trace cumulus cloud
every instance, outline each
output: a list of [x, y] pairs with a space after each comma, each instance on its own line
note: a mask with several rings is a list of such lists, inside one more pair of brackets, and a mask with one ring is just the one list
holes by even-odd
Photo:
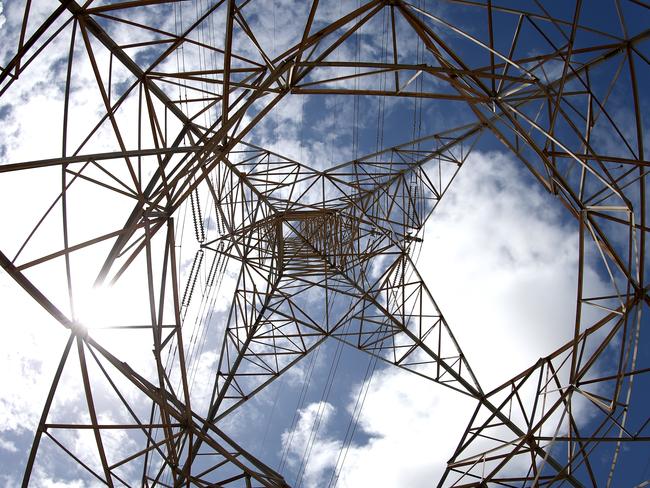
[[44, 472], [42, 469], [36, 469], [34, 473], [31, 481], [34, 485], [46, 488], [81, 488], [87, 486], [82, 480], [76, 479], [62, 479]]
[[14, 442], [6, 440], [0, 438], [0, 449], [2, 449], [13, 453], [18, 452], [18, 449], [14, 443]]
[[309, 488], [323, 485], [323, 477], [334, 466], [341, 442], [333, 438], [319, 435], [319, 429], [326, 430], [335, 415], [336, 409], [331, 403], [321, 401], [312, 403], [298, 411], [298, 420], [294, 429], [290, 431], [285, 431], [282, 435], [282, 445], [286, 452], [287, 463], [299, 473], [296, 482], [297, 486], [301, 485]]
[[[54, 374], [67, 334], [65, 330], [61, 327], [43, 311], [32, 306], [32, 299], [25, 293], [3, 272], [0, 276], [0, 295], [12, 298], [12, 307], [3, 307], [3, 318], [4, 340], [0, 341], [0, 368], [3, 372], [2, 387], [2, 395], [0, 399], [0, 433], [32, 431], [36, 427], [50, 382]], [[1, 446], [6, 449], [10, 442], [6, 438]], [[49, 344], [49, 348], [42, 348], [43, 341]]]
[[[578, 235], [576, 222], [565, 219], [558, 201], [546, 194], [519, 169], [511, 157], [501, 153], [478, 154], [469, 161], [432, 218], [425, 236], [427, 251], [420, 263], [420, 269], [471, 364], [475, 365], [479, 381], [487, 388], [496, 386], [572, 338], [575, 314], [578, 256]], [[587, 287], [595, 294], [606, 287], [590, 266], [585, 269]], [[493, 351], [497, 351], [505, 361], [493, 361]]]
[[474, 403], [469, 398], [401, 370], [390, 368], [376, 373], [371, 383], [359, 421], [359, 427], [369, 438], [367, 442], [353, 445], [347, 454], [337, 485], [342, 487], [364, 485], [382, 487], [410, 486], [415, 487], [431, 487], [440, 476], [464, 428], [464, 419], [468, 418]]

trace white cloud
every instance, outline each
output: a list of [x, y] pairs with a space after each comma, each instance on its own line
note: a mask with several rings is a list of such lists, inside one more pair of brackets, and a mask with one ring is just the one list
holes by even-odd
[[[525, 180], [512, 158], [501, 153], [478, 154], [468, 162], [432, 217], [425, 236], [425, 250], [418, 266], [475, 371], [481, 384], [488, 388], [496, 386], [572, 338], [575, 314], [578, 256], [578, 237], [576, 224], [563, 222], [559, 204], [549, 195], [544, 194], [534, 182]], [[592, 293], [605, 287], [591, 268], [587, 266], [585, 282]], [[507, 357], [507, 361], [493, 361], [494, 350]]]
[[295, 484], [309, 488], [323, 485], [323, 476], [334, 466], [341, 442], [332, 438], [319, 436], [319, 429], [325, 431], [335, 415], [336, 409], [331, 403], [321, 401], [309, 404], [298, 412], [299, 418], [293, 431], [285, 431], [282, 435], [282, 446], [287, 452], [287, 463], [298, 471], [300, 477]]
[[343, 487], [364, 485], [382, 487], [404, 486], [419, 487], [432, 487], [444, 470], [445, 464], [462, 433], [464, 426], [458, 419], [468, 418], [474, 402], [467, 398], [401, 370], [389, 368], [376, 373], [373, 379], [360, 417], [359, 426], [370, 438], [366, 443], [352, 446], [347, 455], [337, 486]]
[[0, 438], [0, 449], [1, 449], [14, 453], [18, 452], [18, 448], [16, 446], [14, 442]]
[[[44, 488], [84, 488], [89, 485], [78, 479], [72, 479], [64, 480], [46, 473], [41, 469], [37, 468], [30, 479], [30, 484]], [[98, 486], [98, 484], [94, 483], [89, 486]]]
[[[34, 308], [32, 299], [25, 293], [3, 272], [0, 276], [0, 296], [11, 297], [12, 307], [3, 307], [3, 320], [4, 338], [0, 343], [0, 369], [3, 373], [1, 382], [2, 392], [0, 399], [0, 432], [17, 431], [34, 431], [36, 426], [67, 335], [66, 331], [40, 308]], [[43, 344], [49, 344], [49, 348], [44, 348]]]

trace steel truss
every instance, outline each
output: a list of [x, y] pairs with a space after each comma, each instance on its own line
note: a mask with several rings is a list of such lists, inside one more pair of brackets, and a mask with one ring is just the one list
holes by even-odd
[[[476, 410], [438, 486], [607, 485], [592, 463], [604, 447], [615, 445], [611, 473], [623, 446], [650, 441], [648, 408], [632, 401], [632, 384], [644, 381], [649, 369], [638, 357], [643, 344], [642, 309], [650, 304], [646, 280], [646, 199], [643, 112], [648, 102], [641, 88], [648, 80], [648, 30], [629, 29], [626, 15], [649, 15], [644, 2], [612, 2], [619, 17], [606, 31], [591, 24], [587, 4], [508, 6], [492, 2], [449, 1], [444, 8], [424, 8], [404, 1], [370, 1], [324, 21], [317, 1], [312, 2], [299, 39], [281, 54], [272, 54], [254, 23], [255, 2], [227, 0], [212, 3], [179, 32], [170, 32], [146, 12], [179, 12], [175, 2], [144, 0], [102, 4], [61, 1], [34, 27], [32, 2], [27, 1], [15, 50], [0, 73], [0, 95], [9, 98], [52, 44], [68, 39], [61, 146], [47, 159], [1, 164], [0, 173], [57, 171], [61, 178], [50, 207], [33, 221], [33, 230], [0, 254], [1, 266], [70, 333], [38, 426], [22, 484], [27, 487], [44, 443], [55, 445], [104, 485], [129, 485], [121, 470], [132, 462], [139, 466], [142, 486], [287, 486], [283, 478], [218, 429], [222, 420], [331, 337], [476, 400]], [[481, 137], [496, 137], [567, 210], [580, 229], [579, 274], [573, 339], [492, 392], [484, 392], [413, 260], [426, 223]], [[461, 107], [467, 115], [464, 124], [322, 170], [289, 159], [246, 140], [276, 106], [297, 94], [410, 98]], [[195, 409], [183, 327], [199, 280], [210, 290], [227, 263], [237, 265], [238, 275], [206, 411]], [[124, 360], [121, 350], [104, 344], [106, 335], [82, 325], [75, 314], [75, 289], [108, 284], [116, 286], [133, 279], [146, 294], [146, 314], [110, 333], [148, 332], [154, 343], [146, 374]], [[75, 99], [77, 65], [84, 62], [90, 70], [103, 116], [80, 141], [67, 122]], [[116, 202], [115, 218], [102, 220], [86, 236], [68, 216], [80, 202], [74, 190], [82, 184], [106, 193]], [[65, 367], [77, 369], [87, 409], [73, 421], [60, 421], [52, 407]], [[197, 246], [191, 269], [180, 279], [175, 224], [186, 206], [193, 215]], [[355, 60], [342, 60], [343, 49], [378, 22], [387, 24], [388, 48], [384, 57], [362, 50]], [[92, 464], [62, 440], [67, 432], [87, 429], [93, 433], [98, 463]], [[115, 429], [135, 433], [139, 447], [124, 457], [106, 448], [106, 437]], [[94, 262], [91, 281], [75, 280], [75, 257], [89, 252]], [[594, 297], [584, 269], [593, 265], [609, 282], [607, 292]], [[119, 423], [101, 414], [96, 397], [99, 387], [109, 390]], [[176, 60], [181, 51], [211, 56], [210, 66], [180, 65]], [[57, 232], [44, 247], [39, 228], [56, 220]], [[85, 149], [108, 132], [112, 139], [103, 153]], [[418, 60], [403, 40], [424, 45], [424, 60]], [[201, 210], [207, 200], [215, 226], [208, 228]], [[64, 300], [49, 293], [52, 285], [66, 291]], [[58, 262], [58, 275], [38, 273]], [[625, 127], [614, 107], [625, 109]], [[206, 25], [219, 35], [206, 38]], [[316, 301], [324, 305], [316, 310], [306, 305]]]

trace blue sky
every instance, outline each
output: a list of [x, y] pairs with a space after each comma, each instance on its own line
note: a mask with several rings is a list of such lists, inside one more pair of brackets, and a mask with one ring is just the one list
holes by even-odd
[[[579, 237], [578, 223], [561, 203], [541, 186], [529, 170], [545, 172], [540, 160], [529, 148], [520, 152], [530, 169], [486, 129], [419, 235], [423, 242], [412, 253], [421, 274], [485, 391], [490, 391], [572, 339], [574, 331]], [[337, 480], [337, 486], [436, 486], [476, 405], [470, 398], [330, 339], [255, 397], [219, 422], [219, 427], [267, 465], [279, 471], [292, 486], [318, 487]], [[245, 136], [247, 141], [318, 170], [477, 120], [465, 102], [415, 98], [319, 95], [288, 95]], [[8, 338], [0, 346], [0, 384], [0, 478], [7, 487], [19, 485], [39, 415], [68, 333], [39, 308], [5, 273], [0, 282], [3, 307], [0, 317]], [[0, 98], [0, 165], [60, 156], [64, 89], [71, 29], [69, 24]], [[95, 326], [148, 320], [143, 258], [136, 260], [115, 290], [92, 290], [97, 264], [110, 248], [110, 240], [78, 253], [73, 259], [74, 281], [79, 298], [73, 308], [67, 301], [64, 260], [60, 259], [33, 267], [25, 273], [65, 312]], [[193, 304], [186, 312], [183, 333], [192, 381], [193, 406], [206, 411], [239, 271], [237, 260], [228, 260], [219, 289], [207, 285], [214, 251], [205, 251]], [[0, 173], [0, 203], [3, 232], [0, 249], [12, 258], [36, 222], [60, 192], [61, 172], [56, 168]], [[639, 157], [624, 142], [635, 140], [629, 68], [625, 64], [610, 87], [622, 57], [613, 55], [591, 71], [592, 90], [606, 103], [611, 120], [600, 119], [593, 129], [594, 152], [622, 158]], [[120, 144], [107, 121], [83, 144], [83, 140], [105, 112], [80, 33], [76, 34], [67, 138], [68, 154], [81, 143], [81, 154], [118, 150]], [[78, 243], [120, 227], [132, 208], [133, 200], [79, 179], [69, 191], [70, 239]], [[421, 2], [412, 6], [433, 14], [424, 21], [459, 53], [469, 66], [488, 65], [487, 51], [443, 24], [448, 21], [479, 41], [488, 38], [487, 26], [472, 7]], [[302, 3], [277, 0], [271, 4], [251, 3], [243, 11], [272, 59], [299, 40], [308, 10]], [[391, 61], [390, 14], [388, 7], [328, 58]], [[92, 486], [94, 481], [51, 443], [44, 444], [32, 480], [34, 486]], [[155, 377], [148, 332], [105, 332], [91, 327], [91, 335], [145, 375]], [[609, 295], [625, 285], [621, 275], [587, 235], [584, 268], [585, 296]], [[585, 26], [606, 31], [610, 38], [584, 29], [578, 32], [576, 46], [613, 42], [623, 35], [614, 2], [585, 3], [580, 17]], [[208, 6], [204, 1], [134, 10], [124, 15], [178, 34]], [[187, 201], [175, 213], [180, 288], [184, 290], [199, 246], [194, 236], [191, 207]], [[647, 442], [622, 449], [612, 486], [636, 486], [650, 478]], [[62, 422], [85, 418], [79, 372], [67, 366], [55, 402], [53, 417]], [[60, 209], [57, 205], [20, 255], [23, 263], [61, 248]], [[220, 63], [219, 55], [189, 44], [155, 69], [161, 73], [203, 69]], [[518, 58], [548, 52], [568, 31], [543, 25], [544, 40], [535, 29], [535, 15], [525, 21]], [[93, 38], [92, 43], [105, 84], [112, 65], [110, 90], [113, 101], [127, 92], [136, 79]], [[3, 67], [14, 53], [22, 13], [21, 2], [2, 2], [0, 63]], [[437, 65], [402, 17], [397, 18], [402, 63]], [[134, 88], [116, 114], [127, 147], [137, 147], [138, 90]], [[495, 13], [495, 50], [506, 56], [517, 17]], [[640, 7], [626, 1], [622, 7], [629, 38], [647, 29], [649, 14]], [[356, 8], [356, 2], [321, 2], [313, 31]], [[629, 426], [643, 425], [648, 379], [640, 374], [632, 392], [635, 408], [629, 411]], [[136, 43], [151, 34], [104, 18], [98, 22], [121, 43]], [[209, 191], [205, 184], [198, 189], [208, 239], [220, 235]], [[94, 393], [106, 421], [118, 421], [124, 413], [114, 407], [106, 382], [97, 382]], [[217, 10], [212, 21], [192, 35], [196, 42], [221, 44], [222, 10]], [[92, 436], [72, 431], [61, 438], [96, 464]], [[551, 61], [539, 67], [532, 63], [521, 67], [549, 85], [561, 76], [561, 64]], [[518, 107], [515, 94], [508, 100], [519, 112], [543, 127], [549, 119], [541, 102]], [[425, 73], [414, 78], [410, 90], [452, 92], [440, 79]], [[601, 222], [616, 251], [627, 257], [629, 238], [615, 224]], [[116, 451], [134, 452], [139, 439], [121, 431], [104, 439]], [[348, 82], [347, 88], [391, 87], [392, 75], [382, 74]], [[612, 457], [612, 443], [593, 456], [597, 478], [605, 480]], [[117, 158], [104, 162], [112, 170], [127, 193], [132, 190], [126, 165]], [[576, 416], [587, 431], [598, 419], [592, 406], [576, 403]], [[145, 69], [161, 50], [157, 48], [132, 48], [130, 55]], [[319, 315], [324, 308], [322, 293], [304, 293], [298, 302]], [[34, 2], [28, 33], [53, 9], [47, 2]], [[616, 362], [617, 337], [593, 371], [609, 371]], [[644, 309], [637, 368], [649, 366]], [[635, 55], [637, 87], [650, 83], [647, 60]], [[98, 168], [74, 162], [69, 168], [109, 184]], [[239, 29], [237, 38], [242, 54], [261, 61], [260, 55]], [[156, 82], [171, 99], [188, 97], [187, 87]], [[603, 309], [582, 305], [583, 324], [593, 323], [604, 314]], [[561, 171], [573, 186], [580, 179], [579, 165], [562, 164]], [[218, 103], [195, 120], [208, 127], [219, 115]], [[567, 122], [555, 132], [568, 147], [576, 145]], [[554, 16], [569, 21], [574, 9], [546, 5]], [[143, 181], [155, 170], [155, 158], [142, 158]], [[181, 127], [171, 114], [161, 133], [175, 134]], [[243, 125], [270, 100], [270, 94], [250, 108]], [[541, 145], [547, 136], [527, 123], [528, 135]], [[587, 174], [586, 193], [599, 191], [601, 181]], [[434, 151], [440, 141], [427, 140], [412, 150]], [[158, 235], [152, 259], [162, 262], [163, 241]], [[196, 112], [205, 102], [179, 104], [188, 115]], [[640, 90], [641, 117], [647, 115], [647, 92]], [[621, 205], [616, 195], [600, 203], [596, 195], [590, 204]], [[326, 68], [311, 74], [308, 83], [335, 71]], [[489, 103], [476, 105], [481, 115], [492, 116]], [[638, 190], [626, 192], [638, 211]], [[136, 466], [123, 474], [136, 480], [141, 468]], [[494, 126], [516, 140], [503, 121]], [[345, 301], [338, 301], [334, 312], [344, 314]], [[592, 54], [579, 53], [575, 58], [585, 62]], [[647, 40], [637, 45], [639, 52], [647, 52]], [[435, 175], [436, 160], [424, 167]], [[402, 72], [402, 83], [417, 71]], [[207, 89], [210, 84], [197, 82], [188, 85]], [[614, 307], [615, 298], [597, 303]], [[576, 80], [566, 90], [581, 90]], [[525, 9], [540, 11], [533, 3]], [[320, 197], [312, 191], [305, 199]], [[614, 124], [624, 131], [615, 135]]]

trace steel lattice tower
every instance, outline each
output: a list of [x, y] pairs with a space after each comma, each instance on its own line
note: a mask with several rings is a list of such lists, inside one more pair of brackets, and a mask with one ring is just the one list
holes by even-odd
[[[485, 1], [412, 2], [374, 0], [327, 11], [327, 2], [314, 1], [296, 20], [299, 34], [282, 53], [271, 47], [258, 19], [271, 13], [271, 2], [142, 0], [105, 2], [61, 0], [37, 7], [26, 0], [21, 27], [5, 42], [6, 64], [0, 71], [0, 96], [10, 97], [54, 46], [65, 46], [58, 127], [49, 128], [63, 137], [42, 160], [1, 162], [0, 176], [45, 175], [50, 203], [37, 214], [24, 213], [30, 227], [24, 235], [4, 227], [15, 245], [0, 249], [1, 267], [70, 333], [35, 435], [23, 482], [27, 486], [45, 442], [63, 451], [100, 483], [115, 487], [128, 484], [121, 470], [131, 462], [140, 466], [142, 486], [288, 486], [283, 477], [220, 430], [221, 421], [331, 337], [435, 383], [474, 398], [477, 407], [438, 486], [607, 486], [608, 479], [594, 472], [593, 461], [606, 453], [615, 471], [619, 450], [647, 444], [650, 438], [647, 402], [632, 394], [634, 383], [644, 385], [649, 368], [639, 353], [649, 346], [641, 324], [650, 299], [646, 282], [646, 156], [649, 71], [650, 12], [643, 1], [541, 3]], [[573, 339], [493, 391], [484, 391], [416, 265], [414, 250], [423, 244], [423, 228], [479, 141], [491, 138], [507, 149], [548, 193], [560, 201], [579, 228], [578, 280]], [[316, 168], [259, 146], [250, 135], [277, 107], [295, 98], [319, 95], [341, 99], [402, 100], [433, 104], [464, 119], [460, 124], [339, 164]], [[218, 348], [218, 366], [207, 379], [211, 395], [204, 407], [196, 407], [185, 323], [206, 313], [196, 296], [217, 286], [226, 266], [237, 268], [236, 285]], [[142, 297], [125, 322], [95, 330], [78, 313], [91, 290], [110, 287], [128, 295], [135, 288]], [[65, 368], [76, 370], [85, 401], [83, 410], [69, 414], [52, 408]], [[87, 463], [59, 438], [62, 431], [92, 431], [99, 470]], [[82, 87], [90, 91], [102, 117], [71, 129]], [[180, 231], [192, 228], [195, 249], [192, 265], [182, 272], [177, 254]], [[106, 442], [115, 430], [123, 430], [137, 447], [119, 459]], [[587, 261], [594, 262], [610, 288], [594, 297], [584, 271]], [[147, 346], [129, 358], [120, 345], [132, 335], [147, 333]], [[369, 47], [376, 26], [384, 27], [385, 51], [380, 53]], [[606, 5], [617, 16], [598, 23], [593, 10]], [[31, 195], [17, 194], [15, 208], [1, 211], [22, 213]], [[316, 300], [324, 305], [317, 315], [308, 305]], [[115, 411], [112, 426], [101, 412]]]

